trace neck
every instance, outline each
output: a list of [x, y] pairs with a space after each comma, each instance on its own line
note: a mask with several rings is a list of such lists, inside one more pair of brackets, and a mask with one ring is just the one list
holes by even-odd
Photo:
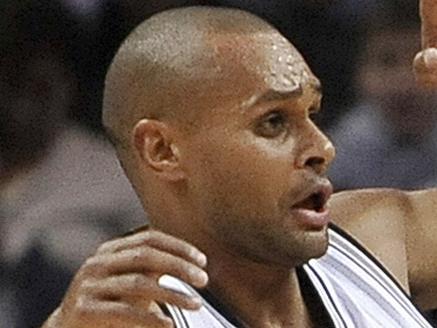
[[[209, 283], [206, 289], [245, 326], [255, 328], [262, 327], [277, 328], [281, 327], [294, 328], [308, 328], [313, 327], [309, 313], [304, 301], [303, 295], [300, 287], [296, 269], [292, 266], [287, 267], [269, 263], [260, 263], [231, 250], [209, 236], [206, 232], [199, 228], [200, 223], [186, 224], [187, 219], [182, 205], [176, 210], [165, 215], [172, 218], [173, 224], [157, 227], [175, 236], [186, 240], [194, 245], [207, 255], [208, 261], [206, 270], [209, 276]], [[164, 220], [150, 220], [156, 222], [164, 222]], [[178, 222], [184, 222], [183, 228]]]
[[238, 257], [221, 249], [207, 252], [209, 261], [207, 270], [210, 278], [210, 282], [207, 288], [218, 299], [244, 324], [248, 327], [306, 327], [311, 327], [308, 313], [299, 284], [296, 270], [272, 265], [260, 264], [244, 258]]

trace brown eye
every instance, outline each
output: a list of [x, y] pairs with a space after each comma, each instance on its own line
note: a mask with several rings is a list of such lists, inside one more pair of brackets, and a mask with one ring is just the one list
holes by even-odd
[[273, 138], [278, 136], [285, 132], [287, 127], [286, 118], [282, 112], [278, 111], [273, 111], [262, 117], [256, 128], [256, 133], [261, 136], [269, 138]]

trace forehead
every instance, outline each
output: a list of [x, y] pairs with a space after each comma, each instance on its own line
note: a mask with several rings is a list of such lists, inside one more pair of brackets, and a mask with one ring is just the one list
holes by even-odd
[[229, 73], [234, 72], [241, 72], [243, 69], [247, 78], [254, 78], [269, 88], [280, 91], [288, 91], [303, 87], [308, 84], [318, 87], [320, 84], [318, 80], [314, 75], [297, 49], [284, 37], [275, 30], [271, 30], [258, 33], [237, 35], [219, 34], [212, 36], [210, 40], [218, 57], [221, 61], [225, 62]]

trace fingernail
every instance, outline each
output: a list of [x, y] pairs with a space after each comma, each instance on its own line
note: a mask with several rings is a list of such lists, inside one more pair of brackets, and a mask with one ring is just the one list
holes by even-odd
[[198, 262], [201, 267], [205, 267], [207, 263], [207, 259], [206, 255], [202, 254], [204, 253], [199, 253], [197, 257], [197, 260]]
[[194, 281], [197, 286], [203, 286], [207, 284], [208, 280], [208, 275], [202, 270], [196, 269], [192, 271], [192, 276]]
[[199, 281], [202, 285], [206, 285], [208, 282], [208, 278], [209, 280], [207, 273], [203, 271], [201, 271], [199, 277]]
[[198, 297], [193, 297], [192, 299], [196, 306], [200, 307], [202, 304], [202, 300]]

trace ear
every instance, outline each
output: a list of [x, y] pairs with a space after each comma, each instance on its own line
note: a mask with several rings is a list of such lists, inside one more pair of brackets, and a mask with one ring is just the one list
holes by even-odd
[[181, 167], [178, 148], [173, 142], [168, 126], [164, 123], [153, 119], [143, 119], [138, 122], [134, 128], [134, 145], [143, 163], [153, 170], [155, 174], [159, 175], [163, 179], [174, 182], [182, 180], [185, 178], [185, 173]]

